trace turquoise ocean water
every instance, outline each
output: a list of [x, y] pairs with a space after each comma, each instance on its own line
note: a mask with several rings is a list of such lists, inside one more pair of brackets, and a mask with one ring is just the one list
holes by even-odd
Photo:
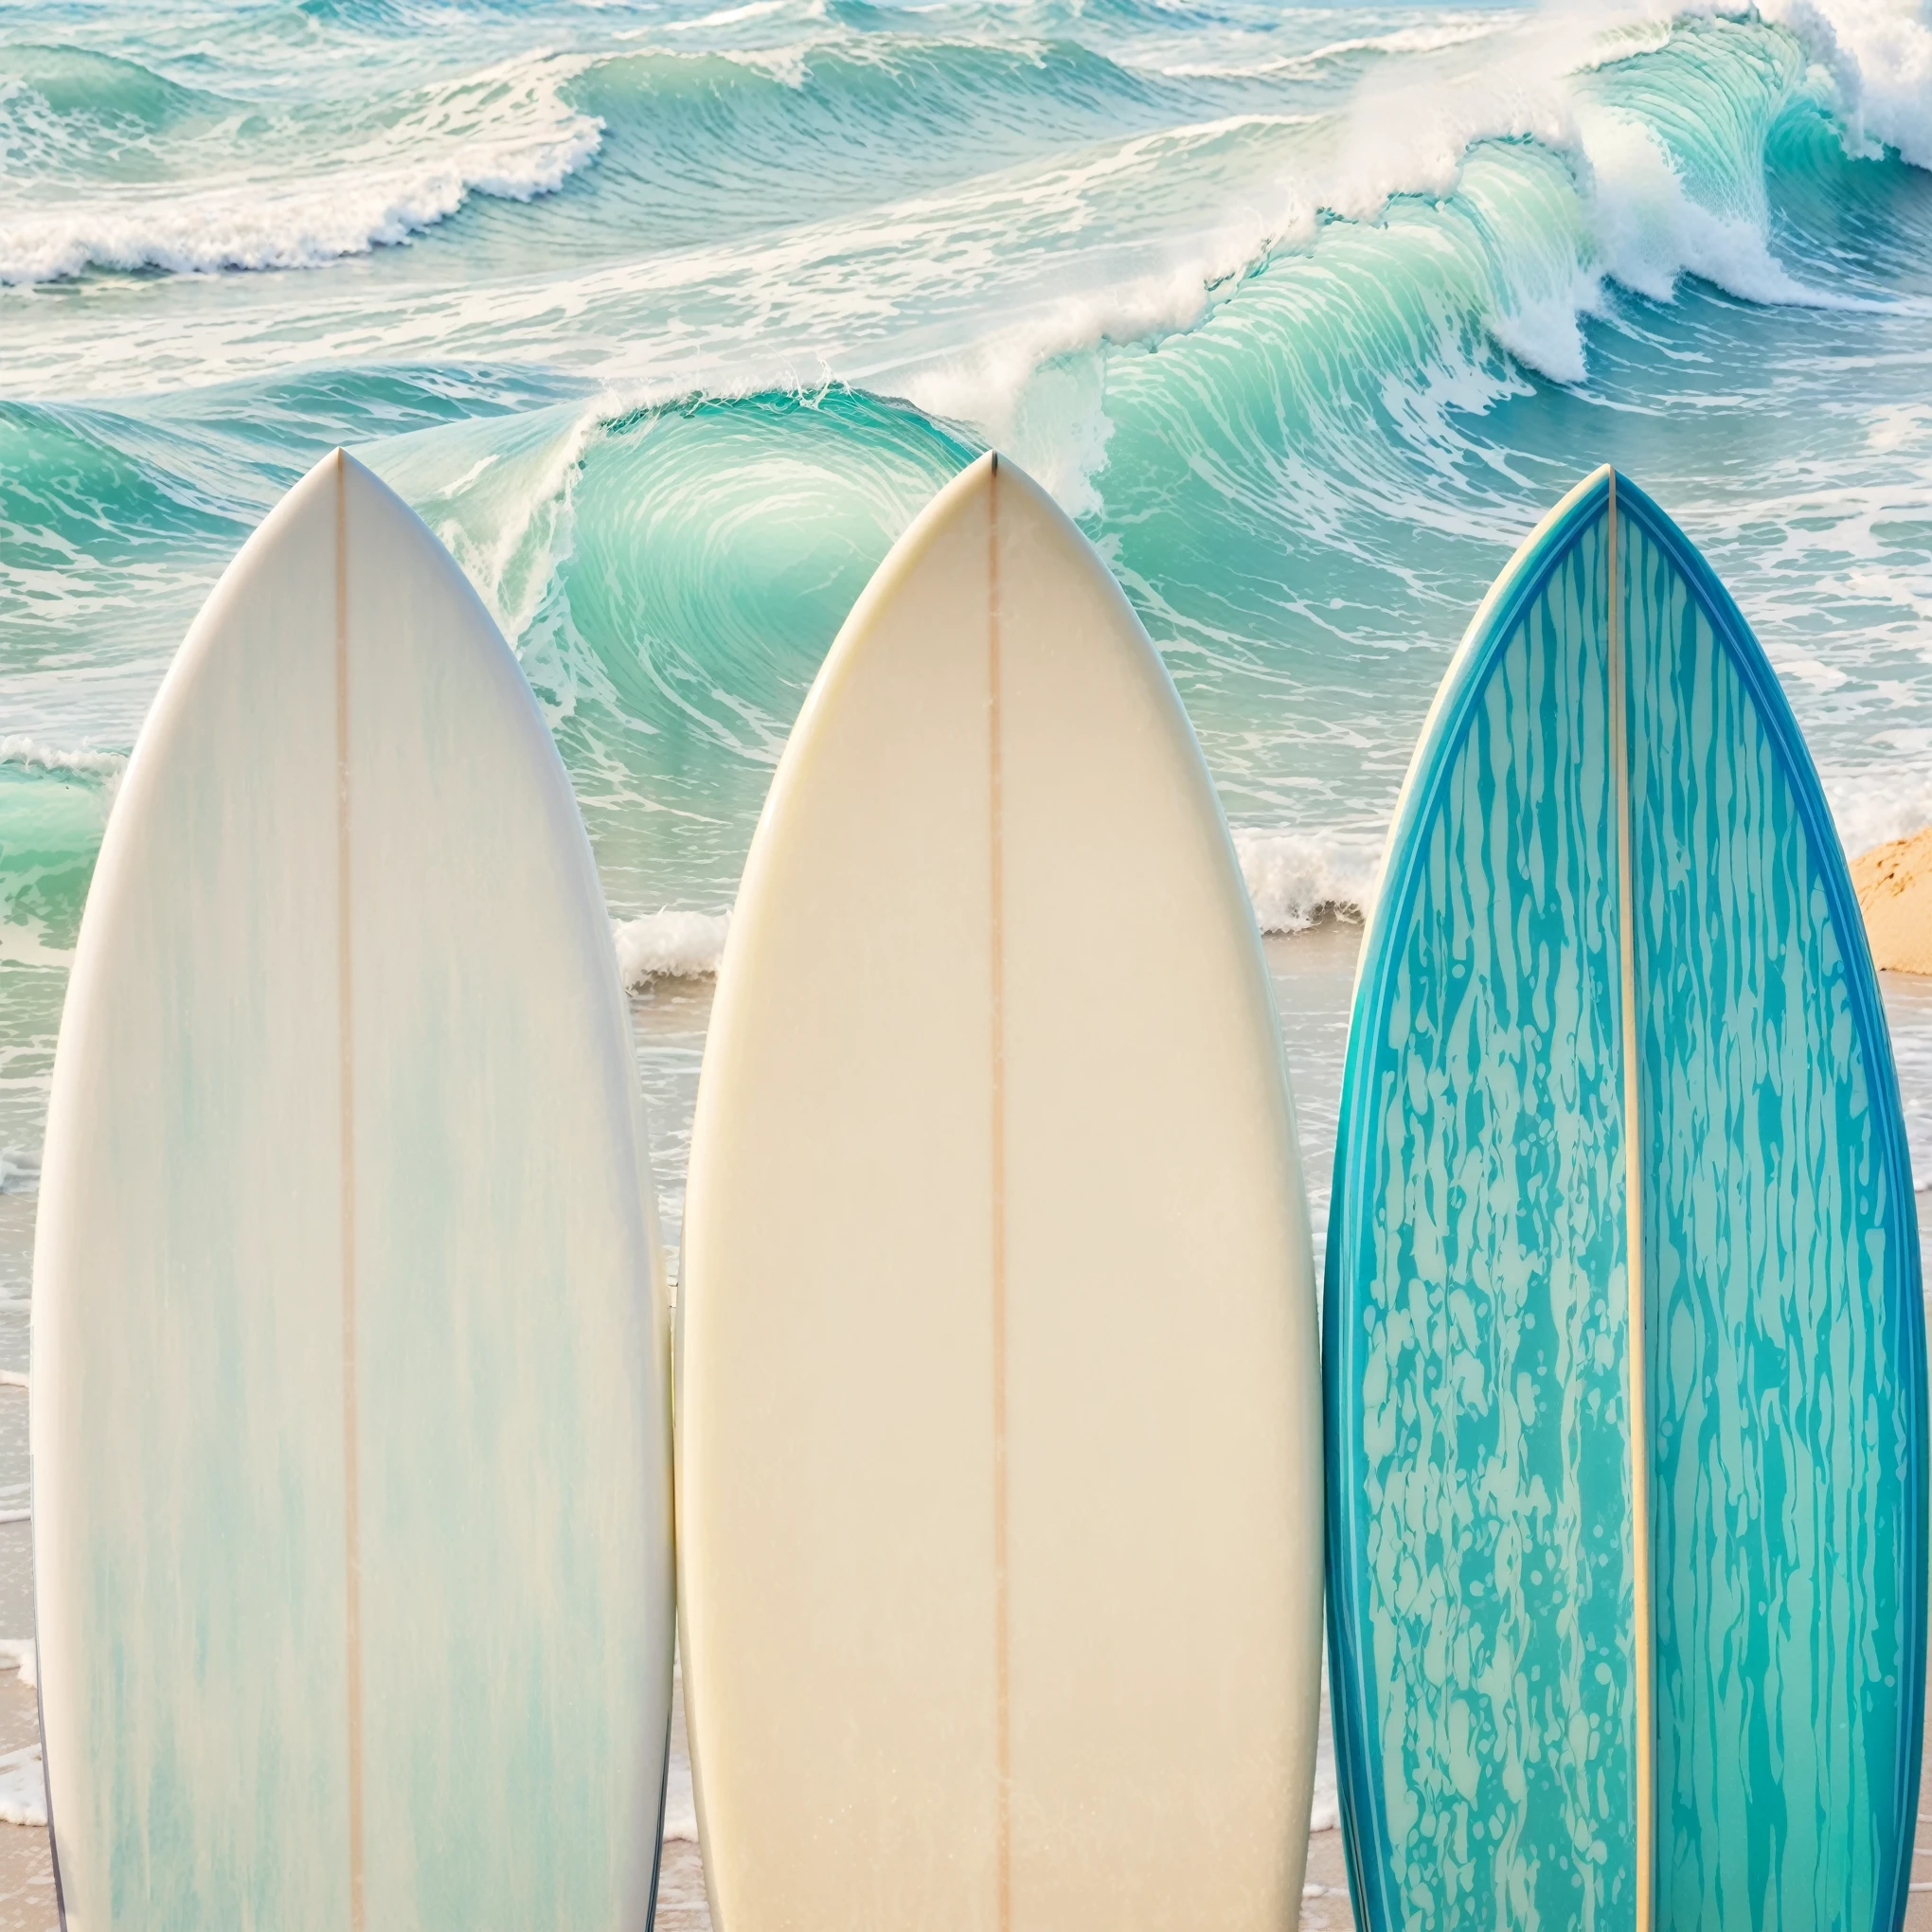
[[[1765, 0], [1762, 6], [1291, 6], [1244, 0], [9, 0], [0, 27], [0, 1366], [22, 1368], [33, 1198], [55, 1034], [86, 885], [122, 763], [170, 655], [219, 572], [280, 492], [333, 444], [349, 444], [412, 501], [456, 555], [517, 647], [579, 791], [630, 976], [672, 1242], [709, 981], [755, 819], [789, 725], [839, 622], [895, 536], [950, 474], [994, 443], [1046, 482], [1103, 550], [1164, 653], [1212, 765], [1263, 925], [1283, 935], [1360, 903], [1424, 712], [1475, 605], [1522, 536], [1587, 469], [1616, 461], [1703, 546], [1763, 640], [1810, 742], [1849, 850], [1932, 822], [1932, 0]], [[1352, 927], [1271, 944], [1320, 1226], [1354, 948]], [[1887, 986], [1921, 1186], [1932, 1182], [1932, 981]], [[0, 1527], [0, 1637], [32, 1627], [27, 1529]], [[24, 1404], [0, 1404], [0, 1513], [27, 1502]], [[316, 881], [318, 943], [332, 944], [331, 881]], [[680, 1769], [672, 1830], [691, 1830]], [[1333, 1822], [1326, 1758], [1315, 1810]]]
[[[0, 13], [0, 1186], [30, 1195], [67, 960], [116, 778], [171, 652], [221, 568], [277, 495], [331, 444], [348, 443], [401, 490], [451, 546], [516, 645], [579, 789], [630, 973], [709, 965], [774, 761], [822, 653], [890, 541], [949, 474], [994, 442], [1049, 485], [1108, 557], [1164, 652], [1212, 764], [1264, 925], [1283, 931], [1361, 897], [1423, 712], [1474, 605], [1523, 533], [1581, 473], [1612, 459], [1644, 484], [1705, 548], [1763, 638], [1812, 743], [1849, 849], [1932, 821], [1932, 11], [1911, 0], [1767, 0], [1762, 9], [1287, 7], [1248, 0], [303, 0], [152, 9], [95, 0], [18, 0]], [[662, 982], [657, 1130], [673, 1190], [701, 1023]], [[1932, 1177], [1932, 1029], [1894, 1000], [1923, 1179]], [[1316, 1088], [1339, 1059], [1338, 1023], [1307, 1037]]]

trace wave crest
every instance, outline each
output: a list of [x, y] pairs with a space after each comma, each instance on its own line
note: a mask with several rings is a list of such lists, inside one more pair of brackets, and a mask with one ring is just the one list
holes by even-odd
[[1371, 902], [1379, 860], [1379, 846], [1376, 850], [1308, 833], [1236, 830], [1232, 839], [1259, 927], [1266, 935], [1281, 935], [1306, 931], [1325, 917], [1339, 916], [1360, 921]]
[[[178, 273], [309, 268], [405, 242], [454, 215], [474, 196], [525, 202], [554, 192], [600, 151], [603, 124], [567, 103], [563, 89], [583, 63], [540, 56], [483, 69], [397, 101], [364, 102], [342, 126], [330, 126], [324, 108], [272, 113], [234, 107], [160, 158], [101, 177], [92, 117], [84, 114], [59, 149], [43, 130], [36, 195], [0, 216], [0, 285], [63, 280], [92, 269]], [[29, 74], [0, 103], [15, 149], [24, 140], [17, 105], [23, 97], [47, 110], [50, 99]]]
[[12, 734], [0, 738], [0, 762], [27, 770], [113, 781], [117, 781], [126, 765], [126, 755], [88, 748], [72, 749], [47, 744], [26, 734]]
[[1786, 27], [1834, 78], [1854, 150], [1873, 143], [1893, 151], [1911, 166], [1932, 170], [1932, 15], [1913, 0], [1763, 0], [1763, 13]]
[[657, 977], [700, 977], [714, 975], [721, 960], [730, 923], [730, 913], [713, 914], [667, 907], [654, 914], [613, 923], [613, 939], [622, 984], [635, 992]]

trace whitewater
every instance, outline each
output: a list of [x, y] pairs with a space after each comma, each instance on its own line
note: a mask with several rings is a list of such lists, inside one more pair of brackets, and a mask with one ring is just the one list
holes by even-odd
[[[1263, 928], [1285, 934], [1362, 904], [1413, 740], [1457, 638], [1498, 566], [1551, 501], [1601, 460], [1640, 480], [1706, 551], [1762, 635], [1810, 741], [1850, 851], [1932, 821], [1932, 11], [1916, 0], [1766, 0], [1762, 6], [1287, 7], [1240, 0], [232, 0], [160, 11], [100, 0], [22, 0], [0, 18], [0, 1190], [32, 1194], [59, 1007], [91, 868], [123, 761], [170, 653], [220, 570], [276, 498], [329, 446], [348, 444], [424, 514], [512, 638], [581, 799], [640, 1014], [671, 1233], [704, 1012], [679, 986], [715, 965], [751, 831], [785, 734], [839, 622], [893, 538], [951, 474], [993, 444], [1041, 477], [1099, 546], [1161, 648], [1210, 761]], [[1893, 1001], [1922, 1181], [1932, 1180], [1932, 1011]], [[1320, 1020], [1289, 1041], [1318, 1139], [1338, 1059], [1346, 960]]]

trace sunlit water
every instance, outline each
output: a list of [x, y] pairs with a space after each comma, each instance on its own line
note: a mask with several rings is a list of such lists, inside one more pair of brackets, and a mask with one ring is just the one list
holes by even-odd
[[[1521, 535], [1589, 467], [1615, 460], [1678, 518], [1732, 589], [1780, 670], [1852, 851], [1932, 819], [1932, 29], [1911, 0], [1767, 0], [1762, 9], [1284, 7], [1255, 0], [283, 0], [154, 9], [88, 0], [18, 0], [0, 15], [0, 1367], [23, 1364], [32, 1202], [53, 1043], [81, 903], [118, 771], [172, 649], [222, 567], [278, 494], [332, 444], [349, 444], [412, 501], [453, 549], [515, 644], [571, 770], [630, 965], [709, 966], [775, 759], [836, 626], [892, 540], [949, 474], [994, 442], [1045, 480], [1101, 548], [1167, 658], [1212, 766], [1264, 926], [1282, 934], [1359, 901], [1421, 721], [1462, 626]], [[1356, 930], [1346, 921], [1270, 946], [1320, 1228]], [[655, 979], [635, 1002], [667, 1231], [674, 1243], [709, 981]], [[1887, 986], [1921, 1181], [1932, 1180], [1932, 989]], [[0, 1526], [0, 1622], [30, 1619], [25, 1526]], [[26, 1494], [22, 1417], [0, 1390], [0, 1513]]]

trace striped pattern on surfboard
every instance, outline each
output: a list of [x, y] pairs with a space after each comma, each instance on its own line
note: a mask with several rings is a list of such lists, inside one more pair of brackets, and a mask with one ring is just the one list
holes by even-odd
[[1915, 1212], [1889, 1046], [1850, 882], [1816, 778], [1762, 650], [1696, 552], [1647, 496], [1605, 471], [1573, 492], [1515, 557], [1474, 622], [1425, 727], [1398, 813], [1364, 949], [1345, 1080], [1326, 1299], [1333, 1692], [1352, 1882], [1368, 1925], [1664, 1927], [1897, 1923], [1909, 1876], [1924, 1647], [1923, 1344]]
[[224, 574], [168, 675], [127, 769], [95, 874], [57, 1051], [37, 1232], [32, 1429], [41, 1689], [56, 1854], [69, 1932], [197, 1932], [213, 1924], [306, 1932], [543, 1925], [564, 1932], [642, 1932], [650, 1908], [664, 1777], [672, 1632], [668, 1356], [634, 1053], [590, 852], [561, 762], [515, 660], [466, 581], [418, 518], [367, 470], [338, 452], [294, 488]]

